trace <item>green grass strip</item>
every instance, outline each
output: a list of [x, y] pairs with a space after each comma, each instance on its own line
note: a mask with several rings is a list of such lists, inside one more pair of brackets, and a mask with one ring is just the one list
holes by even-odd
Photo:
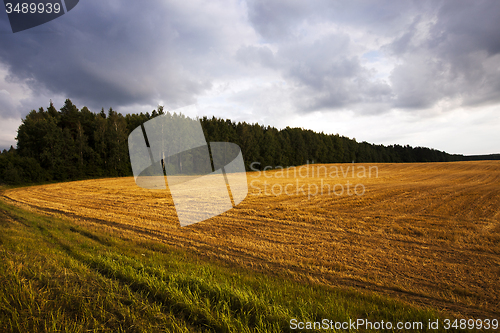
[[[318, 285], [311, 285], [239, 268], [229, 267], [222, 263], [205, 261], [191, 254], [154, 241], [121, 239], [110, 234], [99, 234], [95, 231], [76, 224], [70, 220], [37, 215], [0, 202], [0, 332], [299, 332], [290, 326], [290, 320], [294, 318], [302, 322], [317, 322], [326, 319], [342, 322], [361, 318], [381, 322], [424, 322], [424, 329], [411, 332], [424, 331], [429, 320], [440, 319], [439, 315], [435, 310], [413, 307], [393, 299], [352, 290], [336, 289]], [[320, 331], [334, 332], [337, 330], [302, 330], [307, 332]]]

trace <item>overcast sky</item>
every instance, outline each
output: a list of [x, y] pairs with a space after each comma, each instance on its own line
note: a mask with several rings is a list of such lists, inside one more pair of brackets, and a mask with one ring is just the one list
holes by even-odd
[[81, 0], [74, 9], [61, 17], [43, 25], [13, 35], [2, 3], [0, 15], [0, 149], [14, 145], [17, 128], [30, 110], [48, 106], [50, 98], [59, 110], [67, 97], [80, 108], [85, 105], [95, 112], [112, 107], [123, 114], [151, 111], [159, 104], [170, 110], [196, 103], [198, 107], [192, 116], [214, 116], [283, 128], [287, 126], [339, 134], [371, 143], [427, 146], [452, 153], [475, 154], [500, 153], [500, 1], [352, 1], [312, 0], [182, 1], [155, 0], [141, 1], [109, 0]]

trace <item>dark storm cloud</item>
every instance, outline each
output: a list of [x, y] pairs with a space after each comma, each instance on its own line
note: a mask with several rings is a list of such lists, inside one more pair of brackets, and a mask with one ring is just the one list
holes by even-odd
[[[308, 112], [318, 110], [339, 109], [361, 103], [389, 103], [394, 96], [387, 82], [373, 77], [373, 72], [362, 65], [360, 57], [350, 35], [353, 29], [361, 29], [368, 33], [376, 33], [384, 37], [392, 29], [405, 23], [403, 16], [412, 11], [414, 5], [382, 1], [377, 3], [360, 1], [339, 3], [330, 1], [257, 1], [249, 1], [249, 18], [254, 27], [265, 40], [275, 44], [277, 49], [274, 68], [280, 70], [284, 78], [294, 85], [293, 99], [299, 112]], [[307, 38], [306, 26], [316, 25], [333, 24], [337, 26], [336, 31], [324, 33]]]
[[[367, 1], [357, 0], [340, 2], [327, 0], [249, 0], [244, 3], [221, 1], [188, 1], [184, 2], [152, 0], [147, 2], [110, 0], [106, 1], [86, 0], [62, 17], [39, 27], [15, 34], [8, 33], [7, 15], [0, 16], [0, 62], [8, 68], [11, 76], [29, 87], [36, 96], [62, 96], [70, 98], [79, 105], [87, 105], [93, 109], [137, 105], [153, 105], [161, 100], [173, 107], [192, 103], [215, 86], [270, 80], [282, 81], [280, 96], [287, 96], [296, 112], [348, 109], [363, 113], [372, 113], [375, 108], [365, 111], [360, 105], [378, 104], [377, 113], [399, 108], [412, 110], [432, 107], [441, 101], [459, 98], [463, 105], [491, 104], [500, 101], [500, 1]], [[4, 92], [0, 97], [0, 113], [5, 116], [14, 107], [26, 106], [27, 101], [14, 103]], [[364, 55], [376, 50], [379, 60], [373, 62]], [[262, 101], [271, 97], [273, 92], [262, 90]], [[388, 73], [377, 73], [385, 65]]]
[[435, 22], [428, 23], [428, 35], [419, 38], [416, 27], [420, 17], [409, 26], [403, 34], [386, 47], [389, 51], [402, 60], [400, 65], [395, 68], [391, 78], [396, 96], [395, 105], [399, 107], [416, 108], [429, 107], [443, 99], [460, 97], [465, 105], [491, 104], [500, 101], [500, 1], [449, 1], [443, 3], [436, 12]]
[[383, 0], [379, 1], [358, 0], [348, 1], [314, 0], [309, 1], [293, 0], [278, 0], [274, 1], [260, 0], [248, 0], [248, 12], [249, 20], [257, 31], [266, 39], [279, 42], [297, 36], [298, 28], [303, 22], [318, 22], [325, 21], [334, 22], [345, 27], [362, 26], [371, 31], [378, 34], [384, 34], [391, 33], [405, 23], [409, 16], [416, 10], [425, 10], [425, 2]]
[[[150, 1], [146, 4], [135, 1], [124, 3], [116, 1], [84, 1], [66, 15], [42, 26], [16, 34], [0, 33], [0, 61], [8, 67], [11, 75], [27, 83], [34, 92], [46, 89], [54, 94], [60, 94], [96, 107], [125, 105], [135, 103], [150, 104], [159, 99], [167, 100], [172, 104], [191, 104], [197, 95], [210, 87], [210, 78], [202, 74], [199, 67], [186, 65], [186, 61], [194, 60], [202, 54], [207, 54], [208, 48], [217, 46], [219, 36], [198, 22], [191, 21], [188, 13], [179, 13], [179, 8], [159, 1]], [[6, 14], [2, 18], [0, 26], [5, 27]], [[175, 15], [180, 14], [185, 18], [181, 21]]]
[[278, 53], [280, 57], [279, 62], [284, 66], [284, 75], [299, 85], [297, 102], [303, 112], [332, 108], [339, 108], [351, 104], [380, 101], [390, 97], [390, 90], [387, 84], [377, 81], [370, 81], [370, 72], [361, 65], [358, 57], [353, 55], [350, 49], [350, 38], [344, 34], [329, 34], [322, 39], [310, 44], [306, 43], [299, 45], [284, 46]]
[[[277, 51], [276, 63], [284, 75], [298, 84], [300, 94], [294, 94], [301, 111], [320, 109], [351, 107], [360, 102], [386, 102], [386, 110], [394, 107], [406, 109], [419, 109], [433, 107], [437, 102], [460, 98], [462, 105], [496, 104], [500, 99], [500, 1], [360, 1], [338, 2], [318, 0], [314, 1], [272, 1], [257, 0], [248, 2], [249, 21], [265, 40], [275, 44]], [[359, 55], [352, 51], [352, 42], [340, 45], [337, 38], [324, 39], [318, 38], [314, 44], [302, 40], [304, 26], [323, 23], [336, 25], [338, 31], [350, 36], [354, 33], [364, 34], [366, 39], [390, 41], [379, 48], [391, 63], [396, 64], [387, 82], [376, 80], [368, 69], [361, 65]], [[292, 52], [282, 51], [293, 48]]]
[[445, 2], [438, 12], [438, 20], [432, 29], [432, 39], [434, 46], [445, 43], [447, 47], [446, 51], [457, 55], [478, 50], [485, 50], [490, 56], [500, 53], [500, 3], [497, 1], [489, 1], [479, 0], [474, 2], [461, 0]]
[[300, 1], [293, 0], [289, 1], [285, 0], [271, 1], [257, 0], [255, 1], [248, 1], [248, 12], [249, 18], [256, 30], [264, 37], [271, 40], [278, 41], [282, 40], [292, 34], [296, 24], [304, 19], [313, 12], [310, 1]]

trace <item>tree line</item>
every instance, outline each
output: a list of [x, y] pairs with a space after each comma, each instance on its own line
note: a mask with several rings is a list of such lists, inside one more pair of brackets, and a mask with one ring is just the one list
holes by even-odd
[[[51, 102], [47, 109], [32, 110], [23, 120], [18, 130], [17, 141], [17, 148], [12, 147], [0, 153], [0, 184], [18, 184], [76, 180], [94, 178], [131, 176], [132, 172], [128, 152], [128, 136], [137, 126], [159, 115], [166, 115], [170, 117], [184, 117], [183, 115], [167, 112], [160, 106], [152, 112], [122, 115], [111, 108], [106, 112], [102, 109], [99, 113], [94, 113], [84, 106], [80, 111], [68, 98], [59, 112]], [[395, 145], [386, 146], [360, 142], [338, 134], [326, 134], [300, 128], [287, 128], [280, 130], [273, 127], [243, 122], [235, 123], [228, 119], [204, 117], [200, 119], [207, 142], [227, 141], [238, 144], [241, 148], [247, 170], [254, 161], [254, 167], [298, 166], [307, 163], [384, 162], [440, 162], [473, 159], [467, 156], [450, 154], [430, 148]]]

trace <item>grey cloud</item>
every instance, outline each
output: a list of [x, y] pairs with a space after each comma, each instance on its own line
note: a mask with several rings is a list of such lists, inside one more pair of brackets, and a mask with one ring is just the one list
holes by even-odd
[[463, 83], [453, 92], [462, 96], [465, 105], [475, 105], [499, 102], [500, 82], [500, 1], [482, 1], [470, 2], [460, 1], [453, 4], [447, 3], [442, 7], [439, 13], [439, 19], [432, 32], [440, 42], [434, 42], [437, 56], [450, 64], [450, 80], [457, 79]]
[[383, 82], [371, 82], [365, 79], [359, 78], [353, 78], [349, 79], [327, 79], [325, 83], [325, 88], [321, 90], [315, 90], [308, 87], [302, 87], [300, 96], [295, 98], [297, 104], [302, 112], [322, 110], [329, 110], [331, 111], [346, 108], [358, 110], [358, 113], [370, 113], [374, 111], [367, 107], [366, 110], [360, 110], [356, 105], [361, 104], [366, 106], [372, 103], [380, 103], [387, 106], [384, 108], [377, 106], [378, 112], [384, 112], [388, 111], [388, 101], [391, 97], [392, 92], [389, 86]]
[[[259, 34], [276, 45], [279, 50], [275, 57], [275, 68], [279, 67], [284, 77], [298, 84], [303, 94], [294, 94], [298, 100], [306, 101], [298, 105], [311, 111], [315, 108], [337, 108], [356, 103], [375, 101], [387, 103], [387, 108], [394, 107], [412, 109], [431, 107], [442, 100], [460, 98], [464, 106], [497, 103], [500, 89], [499, 60], [497, 56], [500, 51], [500, 3], [496, 1], [380, 1], [376, 2], [368, 1], [333, 2], [320, 0], [304, 2], [300, 1], [270, 1], [257, 0], [248, 2], [249, 20]], [[391, 85], [373, 79], [367, 69], [362, 67], [357, 57], [347, 50], [351, 44], [339, 45], [340, 38], [332, 38], [309, 45], [303, 45], [300, 38], [300, 30], [303, 23], [318, 24], [323, 22], [335, 24], [348, 35], [351, 28], [383, 38], [390, 38], [393, 42], [380, 49], [397, 64], [390, 77]], [[254, 54], [251, 59], [262, 58], [262, 55]]]
[[275, 1], [257, 0], [248, 0], [248, 15], [251, 23], [261, 36], [272, 41], [281, 41], [294, 37], [302, 22], [316, 23], [321, 22], [334, 22], [345, 27], [351, 27], [356, 26], [364, 28], [368, 32], [384, 35], [391, 34], [396, 30], [407, 24], [409, 17], [417, 11], [426, 9], [428, 5], [426, 1], [402, 1], [384, 0], [378, 1], [358, 0], [339, 2], [341, 1], [321, 0], [304, 1], [298, 0], [279, 0]]
[[426, 60], [423, 56], [406, 57], [406, 62], [395, 68], [391, 75], [391, 79], [393, 91], [397, 97], [393, 105], [396, 107], [412, 109], [431, 107], [435, 103], [446, 96], [446, 90], [452, 90], [448, 85], [454, 83], [448, 81], [449, 72], [442, 63], [429, 59]]
[[[210, 53], [225, 47], [230, 28], [225, 31], [211, 21], [224, 21], [213, 17], [205, 17], [198, 11], [183, 7], [174, 2], [150, 1], [147, 6], [139, 2], [130, 2], [125, 5], [114, 2], [88, 0], [79, 4], [75, 9], [58, 19], [36, 28], [15, 34], [7, 33], [0, 34], [0, 61], [8, 66], [11, 75], [25, 82], [36, 94], [43, 90], [81, 100], [90, 107], [115, 106], [134, 104], [153, 104], [158, 100], [166, 101], [173, 106], [187, 105], [196, 101], [196, 97], [211, 87], [210, 63], [214, 60]], [[1, 19], [0, 26], [5, 27], [6, 17]]]
[[0, 90], [0, 107], [1, 113], [3, 117], [13, 117], [18, 116], [17, 109], [10, 95], [7, 91], [3, 90]]
[[360, 64], [360, 59], [351, 52], [350, 39], [346, 34], [331, 34], [311, 44], [296, 44], [284, 47], [278, 53], [278, 61], [283, 64], [284, 76], [296, 82], [299, 86], [300, 93], [296, 95], [295, 99], [302, 110], [306, 112], [321, 109], [335, 109], [345, 107], [356, 103], [379, 102], [389, 99], [391, 92], [389, 86], [384, 82], [371, 80], [371, 73]]
[[236, 54], [236, 59], [240, 62], [245, 65], [261, 65], [259, 66], [274, 68], [278, 66], [274, 54], [270, 48], [266, 46], [259, 47], [250, 45], [246, 45], [239, 48]]
[[[302, 111], [350, 109], [362, 111], [361, 105], [376, 104], [379, 113], [394, 107], [410, 109], [427, 108], [445, 99], [461, 98], [465, 105], [489, 104], [499, 100], [500, 82], [499, 64], [500, 54], [500, 3], [496, 1], [381, 1], [279, 0], [275, 1], [247, 0], [246, 5], [248, 17], [244, 17], [244, 7], [240, 2], [204, 1], [183, 2], [151, 0], [147, 6], [139, 2], [130, 2], [86, 0], [62, 17], [38, 28], [16, 34], [0, 33], [0, 62], [7, 65], [12, 76], [27, 84], [36, 96], [64, 96], [93, 109], [137, 105], [154, 105], [161, 99], [171, 108], [193, 103], [214, 86], [245, 81], [262, 81], [272, 76], [284, 80], [287, 92], [280, 92], [280, 96], [289, 96], [294, 109]], [[377, 77], [368, 64], [359, 59], [365, 51], [378, 51], [388, 64], [397, 64], [390, 77], [390, 85]], [[380, 46], [378, 39], [391, 42], [380, 49], [363, 50], [365, 41]], [[0, 95], [0, 113], [13, 108]], [[0, 30], [8, 26], [5, 17], [0, 15]], [[306, 39], [302, 34], [304, 27], [311, 29]], [[331, 29], [323, 31], [323, 24]]]
[[421, 108], [430, 107], [444, 99], [461, 98], [464, 105], [492, 104], [499, 101], [500, 75], [500, 3], [495, 1], [446, 1], [436, 11], [435, 23], [427, 22], [430, 28], [427, 36], [418, 38], [415, 24], [409, 25], [402, 35], [384, 48], [400, 59], [400, 63], [394, 70], [391, 76], [392, 86], [397, 97], [394, 106], [405, 108]]
[[274, 40], [281, 40], [288, 37], [292, 33], [295, 26], [312, 12], [312, 6], [315, 6], [312, 2], [297, 0], [280, 0], [276, 1], [257, 0], [253, 1], [248, 1], [248, 14], [250, 21], [258, 32], [267, 39]]
[[384, 48], [388, 49], [392, 53], [397, 54], [395, 55], [403, 54], [414, 51], [416, 46], [411, 44], [417, 32], [417, 24], [421, 21], [421, 17], [419, 14], [413, 21], [402, 35], [394, 39], [394, 41], [389, 45]]
[[[408, 26], [408, 20], [414, 21], [414, 27], [419, 21], [415, 8], [425, 7], [425, 3], [382, 1], [375, 3], [368, 1], [357, 1], [341, 3], [321, 0], [305, 2], [301, 1], [257, 1], [249, 1], [249, 18], [255, 29], [266, 39], [274, 42], [279, 50], [275, 56], [274, 68], [279, 68], [284, 78], [295, 83], [294, 99], [298, 110], [305, 112], [321, 109], [338, 109], [346, 107], [356, 108], [355, 105], [361, 103], [381, 103], [388, 110], [394, 94], [387, 82], [373, 78], [373, 72], [361, 65], [359, 57], [352, 49], [352, 43], [349, 36], [350, 28], [354, 27], [371, 34], [378, 34], [382, 37], [399, 32], [399, 28]], [[344, 33], [332, 33], [311, 43], [303, 42], [300, 37], [300, 27], [305, 21], [311, 24], [330, 23], [337, 24]], [[406, 48], [415, 32], [409, 31], [408, 35], [399, 38], [399, 44], [394, 43], [394, 47]], [[254, 52], [252, 56], [247, 52], [247, 57], [254, 59], [263, 57]], [[382, 106], [377, 110], [384, 110]]]
[[479, 50], [486, 50], [490, 56], [500, 52], [500, 2], [490, 0], [466, 1], [461, 0], [445, 2], [438, 12], [438, 20], [433, 27], [431, 41], [435, 46], [442, 47], [441, 52], [457, 54], [462, 54], [465, 52], [473, 52]]

